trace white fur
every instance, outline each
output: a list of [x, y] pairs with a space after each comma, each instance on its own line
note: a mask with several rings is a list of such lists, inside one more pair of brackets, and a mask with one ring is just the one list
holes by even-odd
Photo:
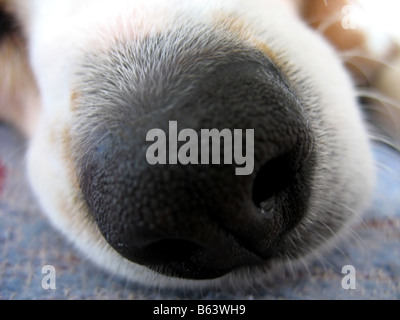
[[[366, 207], [373, 182], [372, 162], [366, 132], [356, 102], [353, 86], [334, 51], [323, 39], [308, 28], [285, 2], [275, 0], [227, 1], [192, 0], [188, 1], [122, 0], [71, 0], [65, 1], [43, 0], [32, 0], [31, 11], [30, 58], [42, 97], [43, 110], [38, 129], [31, 142], [28, 155], [29, 179], [40, 202], [53, 223], [90, 258], [104, 268], [138, 282], [176, 286], [223, 285], [236, 282], [262, 279], [269, 270], [239, 271], [220, 279], [205, 281], [178, 280], [156, 274], [123, 258], [111, 248], [101, 235], [96, 225], [87, 216], [87, 209], [69, 160], [68, 133], [73, 124], [73, 114], [71, 107], [71, 94], [75, 85], [74, 72], [87, 47], [103, 50], [112, 44], [111, 38], [140, 37], [162, 31], [175, 22], [176, 14], [212, 25], [215, 21], [215, 16], [222, 12], [231, 12], [245, 22], [247, 31], [259, 41], [266, 43], [277, 57], [277, 61], [308, 111], [318, 110], [326, 124], [337, 130], [334, 137], [317, 123], [312, 124], [319, 135], [319, 172], [316, 176], [312, 191], [310, 210], [287, 242], [297, 242], [303, 232], [315, 232], [312, 226], [317, 221], [327, 219], [323, 214], [328, 207], [342, 215], [345, 210], [351, 221], [354, 211], [358, 216]], [[324, 173], [332, 174], [333, 167], [340, 171], [334, 173], [340, 182], [335, 186], [326, 185]], [[335, 146], [336, 157], [323, 147], [325, 141], [328, 146]]]

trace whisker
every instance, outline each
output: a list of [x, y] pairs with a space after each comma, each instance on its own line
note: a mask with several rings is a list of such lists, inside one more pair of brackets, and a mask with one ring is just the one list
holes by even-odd
[[343, 17], [341, 14], [335, 14], [330, 16], [325, 19], [317, 26], [315, 30], [319, 33], [323, 35], [324, 35], [327, 30], [336, 23], [341, 21]]
[[375, 62], [383, 66], [393, 70], [397, 72], [400, 72], [400, 68], [397, 67], [383, 59], [381, 59], [375, 56], [371, 56], [363, 53], [358, 50], [346, 50], [348, 51], [341, 52], [339, 53], [339, 57], [344, 61], [347, 63], [351, 63], [353, 65], [357, 63], [353, 60], [352, 62], [351, 59], [356, 58], [364, 59], [370, 61]]
[[[339, 252], [341, 256], [346, 257], [346, 253], [345, 252], [341, 246], [341, 240], [343, 239], [338, 238], [337, 234], [332, 234], [332, 237], [324, 237], [323, 235], [319, 234], [315, 236], [320, 239], [321, 239], [321, 242], [324, 242], [328, 244], [329, 251], [333, 249]], [[330, 265], [332, 264], [328, 261], [325, 261]]]
[[[360, 221], [366, 228], [367, 226], [367, 225], [366, 221], [364, 217], [361, 213], [358, 212], [353, 209], [349, 208], [349, 207], [342, 203], [338, 203], [339, 206], [346, 210], [353, 215], [357, 217], [358, 221]], [[345, 222], [344, 227], [348, 226], [347, 225]], [[354, 228], [349, 228], [352, 229]]]
[[304, 258], [305, 257], [300, 257], [300, 261], [306, 271], [308, 275], [310, 280], [312, 280], [313, 276], [312, 278], [312, 274], [309, 267]]
[[375, 91], [369, 90], [357, 89], [357, 96], [367, 98], [383, 103], [390, 105], [396, 108], [400, 109], [400, 105], [399, 102], [381, 93]]
[[365, 70], [354, 61], [353, 61], [347, 60], [349, 61], [343, 61], [347, 64], [353, 67], [358, 71], [359, 71], [360, 75], [362, 75], [368, 84], [368, 86], [371, 81], [370, 77], [365, 71]]
[[314, 259], [318, 260], [319, 263], [322, 267], [324, 271], [325, 272], [326, 272], [330, 269], [328, 268], [330, 267], [326, 266], [331, 264], [327, 261], [326, 257], [317, 251], [313, 252], [312, 253], [312, 257], [313, 255]]
[[294, 280], [295, 278], [295, 271], [293, 266], [292, 259], [293, 259], [289, 253], [286, 253], [285, 256], [286, 261], [285, 261], [288, 267], [287, 269], [290, 270], [291, 276]]
[[392, 168], [387, 166], [380, 163], [376, 163], [376, 167], [382, 170], [382, 172], [392, 175], [395, 175], [399, 173]]
[[398, 145], [393, 141], [387, 137], [381, 134], [376, 133], [372, 132], [369, 132], [369, 139], [370, 141], [382, 143], [392, 148], [392, 149], [397, 151], [400, 152], [400, 145]]
[[[386, 122], [384, 127], [380, 129], [384, 131], [389, 137], [400, 137], [400, 128], [397, 122], [398, 115], [397, 114], [400, 109], [400, 104], [397, 100], [392, 99], [384, 94], [375, 91], [362, 89], [357, 89], [357, 96], [373, 100], [379, 103], [383, 107], [379, 108], [377, 105], [376, 107], [369, 105], [363, 107], [367, 110], [370, 108], [371, 112], [379, 113], [383, 114], [384, 119], [380, 120]], [[394, 138], [392, 142], [386, 138], [373, 136], [374, 133], [370, 133], [372, 141], [377, 141], [382, 142], [389, 146], [393, 147], [395, 150], [400, 151], [400, 145], [398, 145], [399, 141]], [[379, 123], [375, 126], [379, 129]], [[390, 130], [389, 133], [385, 131]]]
[[[347, 229], [349, 239], [353, 239], [356, 244], [357, 247], [362, 247], [360, 248], [366, 249], [368, 248], [367, 244], [365, 240], [357, 231], [354, 227], [351, 227]], [[365, 225], [366, 230], [367, 229], [370, 229], [370, 227], [365, 223], [363, 226]]]

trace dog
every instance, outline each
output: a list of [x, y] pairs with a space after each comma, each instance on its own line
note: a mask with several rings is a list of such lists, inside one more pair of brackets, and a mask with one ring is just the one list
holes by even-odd
[[[104, 269], [138, 283], [171, 287], [192, 287], [241, 285], [261, 283], [277, 269], [300, 266], [327, 252], [348, 235], [368, 205], [374, 183], [374, 170], [370, 130], [357, 98], [357, 87], [363, 80], [354, 64], [361, 61], [364, 73], [375, 77], [378, 69], [374, 63], [356, 57], [345, 67], [341, 53], [357, 48], [379, 60], [393, 57], [395, 51], [390, 43], [376, 50], [366, 30], [343, 27], [341, 9], [352, 4], [348, 1], [252, 0], [201, 0], [179, 1], [138, 0], [92, 1], [7, 0], [0, 2], [0, 62], [2, 76], [0, 80], [0, 118], [18, 127], [28, 137], [27, 166], [29, 181], [39, 202], [53, 224], [89, 258]], [[235, 174], [236, 163], [195, 163], [199, 155], [191, 153], [193, 161], [188, 164], [148, 162], [145, 156], [152, 144], [146, 137], [154, 128], [177, 140], [175, 148], [153, 154], [171, 160], [178, 147], [192, 153], [189, 132], [199, 133], [205, 129], [254, 130], [253, 171], [243, 175]], [[172, 120], [180, 130], [179, 137], [168, 127]], [[239, 141], [234, 145], [243, 151], [250, 142]], [[321, 25], [333, 16], [337, 18], [322, 30]]]

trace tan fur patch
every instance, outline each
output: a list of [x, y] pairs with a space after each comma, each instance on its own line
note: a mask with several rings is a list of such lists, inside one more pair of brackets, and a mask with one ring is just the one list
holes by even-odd
[[309, 0], [302, 3], [301, 12], [306, 21], [308, 21], [311, 26], [316, 29], [320, 28], [320, 30], [327, 39], [338, 49], [342, 51], [361, 47], [365, 45], [366, 39], [362, 31], [358, 29], [347, 29], [343, 28], [342, 23], [343, 16], [342, 13], [342, 9], [347, 6], [351, 5], [351, 1], [347, 0]]
[[242, 20], [232, 15], [228, 16], [225, 14], [218, 11], [215, 15], [215, 25], [221, 26], [225, 29], [232, 33], [240, 39], [251, 43], [254, 47], [258, 49], [271, 59], [276, 65], [280, 67], [282, 65], [277, 57], [268, 45], [263, 41], [254, 36], [249, 29], [250, 27]]
[[0, 119], [10, 123], [18, 127], [25, 134], [30, 135], [33, 131], [36, 125], [40, 108], [39, 95], [30, 67], [27, 60], [27, 55], [24, 44], [19, 35], [10, 35], [4, 39], [0, 44], [0, 69], [2, 73], [0, 80]]
[[80, 93], [77, 91], [72, 91], [71, 95], [70, 96], [70, 108], [73, 112], [78, 110], [78, 101], [80, 97]]

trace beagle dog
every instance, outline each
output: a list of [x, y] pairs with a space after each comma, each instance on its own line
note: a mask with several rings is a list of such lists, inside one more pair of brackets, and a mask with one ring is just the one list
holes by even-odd
[[[312, 0], [96, 0], [1, 0], [0, 5], [0, 119], [13, 124], [26, 134], [29, 144], [27, 152], [27, 170], [30, 184], [43, 210], [58, 229], [95, 263], [113, 273], [143, 284], [174, 287], [228, 286], [261, 283], [277, 269], [302, 266], [318, 255], [326, 254], [341, 239], [346, 239], [368, 205], [374, 183], [374, 164], [371, 152], [371, 133], [358, 96], [358, 86], [379, 86], [369, 79], [377, 79], [381, 64], [376, 62], [394, 57], [397, 49], [388, 41], [376, 48], [368, 31], [348, 23], [345, 9], [355, 5], [352, 1]], [[227, 161], [233, 143], [240, 157], [246, 151], [253, 161], [252, 171], [237, 175], [238, 164]], [[216, 135], [200, 144], [201, 150], [216, 151], [220, 158], [213, 162], [194, 148], [200, 133], [212, 129]], [[252, 141], [237, 133], [253, 132]], [[177, 153], [188, 161], [176, 162]], [[357, 50], [363, 54], [346, 55]], [[146, 155], [152, 150], [152, 162]], [[233, 133], [230, 139], [223, 132]]]

